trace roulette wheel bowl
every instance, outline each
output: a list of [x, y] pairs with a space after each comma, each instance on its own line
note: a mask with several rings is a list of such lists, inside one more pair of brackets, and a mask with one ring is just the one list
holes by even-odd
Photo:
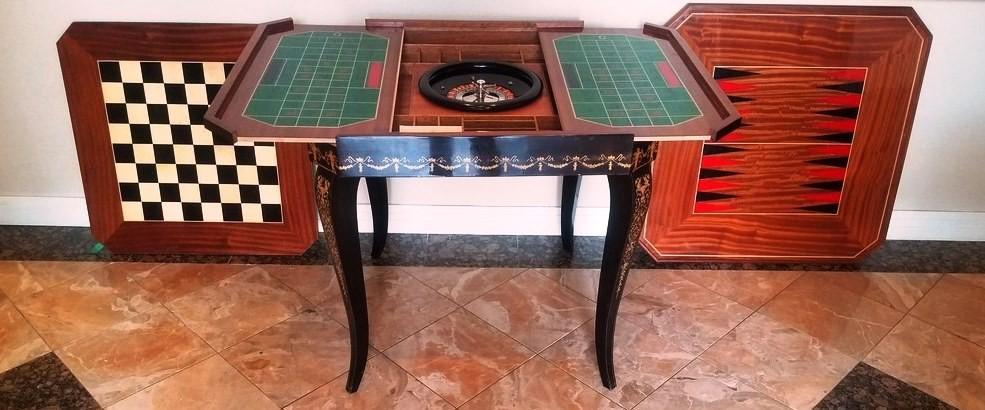
[[434, 103], [447, 107], [464, 111], [500, 111], [520, 107], [534, 101], [542, 91], [542, 81], [537, 75], [529, 70], [512, 64], [489, 61], [467, 61], [441, 65], [430, 70], [422, 75], [419, 82], [419, 89], [423, 96]]

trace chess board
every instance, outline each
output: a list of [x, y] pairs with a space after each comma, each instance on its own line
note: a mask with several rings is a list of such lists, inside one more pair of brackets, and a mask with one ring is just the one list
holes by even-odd
[[124, 221], [279, 223], [283, 221], [276, 148], [273, 143], [247, 143], [227, 144], [215, 140], [203, 124], [203, 115], [231, 69], [232, 63], [214, 62], [141, 61], [104, 61], [98, 63], [102, 89]]

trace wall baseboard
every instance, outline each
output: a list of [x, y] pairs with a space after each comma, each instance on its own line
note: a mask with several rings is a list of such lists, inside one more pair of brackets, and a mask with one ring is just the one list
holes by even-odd
[[[470, 234], [485, 235], [560, 235], [560, 207], [409, 205], [390, 205], [390, 233]], [[892, 215], [887, 239], [898, 240], [930, 240], [985, 241], [985, 212], [934, 211], [895, 210]], [[32, 197], [0, 196], [0, 225], [89, 226], [84, 198], [64, 197]], [[582, 207], [576, 210], [575, 234], [581, 236], [604, 236], [608, 215], [608, 208]], [[361, 232], [372, 232], [372, 223], [369, 204], [359, 204], [357, 211]]]

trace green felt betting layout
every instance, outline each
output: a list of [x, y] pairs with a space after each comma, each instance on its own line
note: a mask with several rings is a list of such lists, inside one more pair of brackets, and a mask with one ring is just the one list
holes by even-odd
[[366, 33], [327, 31], [288, 35], [281, 38], [245, 111], [246, 116], [275, 126], [339, 127], [375, 118], [378, 104], [388, 42], [386, 38]]
[[578, 34], [555, 39], [554, 43], [575, 114], [579, 119], [612, 126], [664, 126], [678, 124], [700, 116], [701, 112], [655, 41], [649, 38], [617, 34]]

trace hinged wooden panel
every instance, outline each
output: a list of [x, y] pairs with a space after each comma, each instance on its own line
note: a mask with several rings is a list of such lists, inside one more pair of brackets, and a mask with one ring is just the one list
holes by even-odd
[[864, 255], [884, 239], [932, 37], [912, 9], [899, 7], [773, 6], [761, 5], [688, 5], [667, 24], [677, 30], [709, 70], [743, 117], [740, 127], [715, 142], [674, 142], [662, 144], [655, 167], [654, 192], [642, 243], [649, 252], [660, 260], [691, 260], [852, 261]]

